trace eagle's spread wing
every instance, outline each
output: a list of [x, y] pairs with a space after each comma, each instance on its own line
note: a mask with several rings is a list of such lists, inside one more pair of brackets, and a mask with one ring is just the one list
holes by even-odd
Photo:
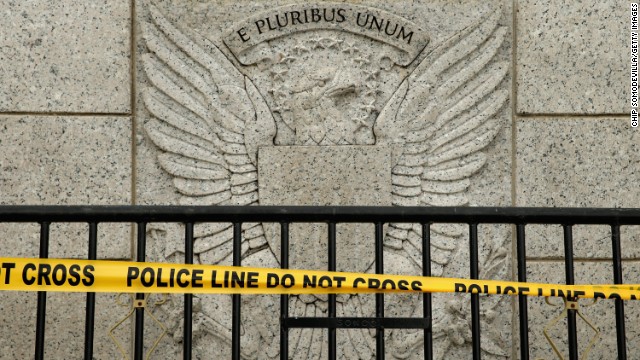
[[[500, 12], [496, 11], [487, 18], [481, 20], [458, 33], [433, 50], [403, 83], [382, 111], [374, 129], [378, 143], [394, 147], [394, 166], [392, 172], [393, 192], [393, 204], [400, 206], [463, 206], [469, 203], [466, 193], [470, 183], [470, 177], [481, 169], [487, 158], [483, 151], [496, 136], [503, 124], [497, 114], [508, 99], [508, 91], [498, 88], [508, 71], [509, 63], [494, 61], [504, 39], [507, 30], [497, 24]], [[432, 272], [439, 275], [455, 247], [451, 240], [463, 234], [457, 227], [437, 224], [432, 227]], [[412, 225], [393, 224], [387, 234], [386, 245], [400, 250], [404, 248], [411, 257], [419, 256], [421, 245], [420, 228]], [[416, 257], [416, 264], [422, 261]]]
[[[151, 21], [144, 24], [143, 34], [149, 51], [143, 58], [144, 69], [150, 83], [143, 95], [144, 102], [153, 118], [144, 126], [152, 142], [163, 151], [158, 157], [160, 166], [173, 177], [173, 184], [180, 195], [180, 203], [187, 205], [246, 205], [257, 204], [258, 198], [256, 148], [261, 145], [272, 145], [276, 130], [274, 120], [264, 100], [250, 80], [239, 72], [217, 47], [195, 35], [187, 36], [175, 27], [154, 7], [150, 5]], [[219, 262], [231, 254], [232, 225], [220, 223], [196, 225], [195, 253], [201, 253], [215, 248], [215, 262]], [[266, 244], [261, 224], [248, 224], [244, 226], [243, 243], [243, 253], [251, 247], [258, 247]]]
[[[499, 112], [508, 99], [508, 92], [499, 87], [509, 69], [508, 62], [496, 61], [496, 56], [503, 43], [507, 30], [497, 23], [502, 11], [496, 11], [456, 34], [430, 52], [409, 77], [405, 79], [382, 111], [374, 127], [377, 143], [393, 147], [392, 192], [393, 204], [397, 206], [468, 206], [467, 191], [470, 185], [470, 178], [483, 167], [487, 159], [483, 151], [492, 141], [503, 126]], [[433, 276], [440, 276], [456, 250], [459, 238], [466, 232], [463, 226], [451, 224], [433, 224], [431, 228], [431, 268]], [[413, 259], [415, 268], [421, 268], [421, 226], [417, 224], [390, 224], [385, 239], [385, 246], [406, 258]], [[391, 336], [396, 348], [403, 349], [397, 356], [409, 356], [422, 341], [418, 332], [398, 331]]]

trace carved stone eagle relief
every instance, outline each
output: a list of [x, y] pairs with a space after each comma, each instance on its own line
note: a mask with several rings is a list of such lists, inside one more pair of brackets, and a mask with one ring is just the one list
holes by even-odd
[[[355, 5], [325, 3], [289, 5], [251, 16], [229, 31], [223, 41], [235, 58], [230, 61], [219, 48], [191, 30], [177, 27], [154, 6], [149, 5], [150, 20], [143, 24], [143, 36], [148, 50], [142, 60], [148, 83], [142, 98], [152, 118], [145, 125], [146, 134], [159, 149], [158, 164], [171, 176], [182, 205], [332, 205], [467, 206], [471, 178], [488, 162], [484, 151], [504, 126], [499, 113], [510, 96], [501, 86], [510, 64], [495, 60], [507, 30], [497, 24], [501, 11], [496, 11], [438, 45], [429, 44], [429, 36], [410, 21], [378, 9]], [[385, 229], [385, 272], [421, 273], [421, 228], [411, 224], [389, 224]], [[366, 224], [338, 227], [338, 265], [342, 271], [373, 271], [373, 227]], [[290, 262], [297, 268], [326, 269], [326, 224], [292, 226]], [[279, 234], [276, 225], [255, 223], [243, 225], [243, 266], [279, 266]], [[232, 224], [197, 224], [195, 245], [196, 261], [212, 264], [227, 262], [231, 256]], [[243, 356], [250, 359], [278, 357], [278, 325], [275, 319], [243, 327]], [[466, 232], [463, 227], [436, 223], [432, 228], [432, 274], [441, 276]], [[206, 298], [199, 302], [197, 319], [202, 336], [212, 336], [223, 342], [229, 341], [229, 321], [223, 319], [230, 302]], [[293, 358], [326, 358], [325, 333], [322, 329], [306, 329], [290, 333]], [[375, 350], [374, 332], [354, 328], [338, 339], [343, 358], [373, 358]], [[466, 325], [451, 330], [456, 304], [448, 303], [449, 310], [434, 314], [434, 338], [447, 338], [451, 346], [465, 344]], [[389, 331], [387, 347], [397, 358], [411, 358], [422, 343], [421, 332]], [[372, 296], [338, 296], [338, 316], [372, 316], [374, 303]], [[291, 297], [292, 316], [326, 316], [326, 298], [308, 295]], [[244, 298], [243, 316], [261, 318], [275, 312], [273, 298], [254, 296]], [[391, 316], [421, 316], [420, 297], [403, 297], [386, 312]], [[182, 248], [180, 234], [168, 236], [163, 254], [169, 259]], [[506, 254], [495, 252], [486, 267], [496, 269], [504, 264]], [[500, 346], [487, 341], [485, 351], [502, 357]]]

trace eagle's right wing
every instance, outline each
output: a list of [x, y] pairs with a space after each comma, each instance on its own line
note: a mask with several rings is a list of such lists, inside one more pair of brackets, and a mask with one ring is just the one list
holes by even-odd
[[[158, 156], [160, 166], [173, 177], [173, 184], [180, 197], [180, 205], [250, 205], [258, 203], [257, 166], [256, 156], [258, 145], [272, 145], [276, 130], [274, 120], [264, 100], [250, 80], [239, 72], [218, 48], [195, 35], [187, 36], [168, 21], [156, 7], [150, 5], [151, 21], [143, 24], [143, 35], [149, 51], [143, 58], [143, 66], [150, 84], [143, 93], [143, 100], [153, 119], [145, 124], [146, 132], [155, 145], [163, 151]], [[201, 253], [215, 248], [215, 264], [231, 254], [232, 225], [228, 223], [210, 223], [196, 226], [195, 253]], [[247, 224], [243, 238], [243, 253], [251, 244], [255, 247], [266, 244], [261, 224]]]

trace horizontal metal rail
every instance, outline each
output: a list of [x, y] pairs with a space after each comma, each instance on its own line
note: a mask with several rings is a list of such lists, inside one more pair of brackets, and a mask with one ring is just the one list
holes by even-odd
[[[620, 225], [640, 225], [640, 209], [466, 207], [462, 208], [426, 207], [359, 207], [269, 206], [218, 206], [212, 207], [154, 206], [0, 206], [0, 223], [17, 222], [40, 223], [40, 258], [48, 257], [50, 224], [64, 222], [87, 223], [89, 230], [89, 259], [96, 259], [99, 223], [119, 222], [136, 223], [138, 228], [136, 261], [146, 262], [146, 225], [153, 222], [173, 222], [185, 224], [185, 264], [193, 263], [194, 223], [229, 223], [233, 225], [233, 265], [241, 265], [242, 224], [255, 222], [280, 223], [281, 235], [280, 267], [289, 269], [289, 224], [294, 223], [327, 223], [328, 270], [336, 270], [336, 225], [343, 223], [368, 223], [374, 225], [375, 231], [371, 245], [375, 251], [375, 273], [383, 273], [384, 236], [383, 225], [390, 223], [415, 223], [421, 225], [423, 275], [431, 276], [431, 223], [460, 223], [469, 225], [468, 235], [470, 278], [476, 279], [479, 275], [479, 245], [478, 224], [515, 224], [517, 275], [519, 281], [526, 281], [526, 250], [525, 227], [530, 224], [546, 224], [563, 226], [563, 235], [566, 284], [574, 283], [574, 245], [572, 229], [573, 225], [609, 225], [611, 229], [613, 276], [615, 284], [623, 284]], [[433, 311], [431, 294], [423, 294], [423, 316], [412, 318], [384, 317], [384, 295], [376, 294], [375, 317], [339, 317], [336, 312], [336, 295], [329, 295], [327, 317], [292, 317], [289, 313], [289, 295], [280, 295], [280, 359], [289, 359], [289, 330], [297, 328], [327, 328], [328, 359], [336, 359], [337, 329], [362, 328], [375, 329], [376, 359], [385, 359], [385, 329], [424, 329], [424, 359], [433, 359], [432, 319]], [[469, 299], [473, 359], [481, 359], [480, 297], [472, 294]], [[241, 359], [241, 295], [233, 295], [232, 300], [231, 354], [233, 359]], [[38, 292], [35, 359], [45, 358], [46, 292]], [[192, 358], [193, 295], [184, 295], [183, 359]], [[86, 300], [85, 341], [84, 357], [92, 359], [95, 321], [95, 294], [89, 293]], [[526, 297], [519, 295], [520, 359], [529, 359], [528, 306]], [[626, 359], [626, 346], [624, 301], [615, 300], [616, 335], [619, 359]], [[138, 306], [135, 310], [134, 359], [144, 358], [144, 308]], [[570, 359], [579, 359], [575, 310], [568, 310], [567, 335]], [[144, 294], [136, 294], [136, 299], [144, 304]]]
[[432, 222], [527, 224], [599, 224], [640, 225], [640, 209], [600, 208], [541, 208], [511, 207], [397, 207], [365, 206], [328, 206], [324, 207], [306, 206], [121, 206], [10, 206], [2, 205], [0, 209], [0, 222], [202, 222], [310, 222], [368, 223], [385, 222], [424, 222], [425, 218]]

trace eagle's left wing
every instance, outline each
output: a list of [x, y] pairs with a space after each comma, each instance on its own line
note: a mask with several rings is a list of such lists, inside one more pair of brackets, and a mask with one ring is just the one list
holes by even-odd
[[[471, 177], [485, 165], [487, 158], [485, 150], [502, 128], [503, 122], [498, 114], [509, 98], [508, 91], [499, 88], [509, 69], [509, 62], [495, 60], [504, 40], [507, 29], [497, 24], [501, 11], [496, 11], [456, 34], [432, 51], [402, 84], [382, 111], [374, 127], [376, 143], [393, 147], [392, 190], [393, 204], [397, 206], [465, 206], [470, 203], [467, 195]], [[432, 224], [431, 229], [431, 272], [433, 276], [440, 276], [458, 248], [459, 241], [466, 232], [465, 226], [457, 224]], [[422, 227], [418, 224], [390, 224], [385, 237], [385, 247], [403, 259], [412, 259], [413, 268], [422, 269]], [[420, 332], [393, 331], [392, 341], [397, 349], [403, 349], [396, 356], [409, 357], [422, 341]], [[436, 323], [433, 337], [447, 336]], [[418, 314], [403, 313], [399, 316], [416, 316], [421, 313], [415, 303], [413, 308]], [[447, 322], [438, 312], [434, 321]], [[401, 271], [402, 264], [396, 269], [384, 269], [388, 271]], [[413, 311], [408, 307], [404, 311]]]
[[[456, 34], [431, 52], [402, 84], [382, 111], [374, 128], [378, 144], [394, 147], [394, 162], [392, 172], [392, 188], [393, 204], [399, 206], [466, 206], [469, 202], [467, 195], [471, 176], [479, 171], [486, 163], [487, 157], [484, 151], [496, 136], [503, 125], [498, 113], [509, 97], [508, 92], [498, 86], [503, 80], [509, 69], [508, 62], [494, 61], [504, 39], [507, 30], [497, 24], [501, 12], [497, 11]], [[432, 271], [434, 275], [440, 275], [456, 246], [454, 240], [462, 235], [462, 230], [450, 225], [437, 224], [432, 226]], [[386, 238], [386, 245], [399, 250], [404, 249], [409, 256], [413, 257], [417, 264], [421, 264], [421, 228], [417, 225], [392, 224]]]

